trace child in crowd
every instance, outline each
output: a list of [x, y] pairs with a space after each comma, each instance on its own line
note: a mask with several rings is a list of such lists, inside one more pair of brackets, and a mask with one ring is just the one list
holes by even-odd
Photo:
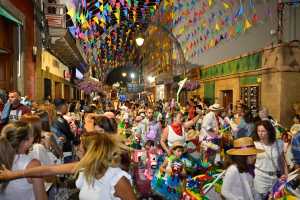
[[223, 179], [223, 183], [221, 191], [222, 196], [227, 200], [254, 200], [258, 199], [256, 192], [253, 185], [253, 175], [251, 172], [251, 165], [253, 166], [255, 163], [256, 154], [264, 151], [255, 148], [252, 138], [248, 137], [244, 137], [234, 141], [234, 147], [226, 152], [230, 157], [230, 161], [229, 166], [226, 171], [225, 176]]
[[184, 144], [180, 141], [176, 141], [171, 148], [171, 155], [166, 158], [160, 168], [159, 172], [154, 178], [151, 185], [153, 190], [161, 195], [166, 199], [170, 199], [174, 200], [179, 199], [184, 189], [185, 183], [184, 179], [186, 175], [185, 166], [183, 161], [182, 161], [184, 149]]

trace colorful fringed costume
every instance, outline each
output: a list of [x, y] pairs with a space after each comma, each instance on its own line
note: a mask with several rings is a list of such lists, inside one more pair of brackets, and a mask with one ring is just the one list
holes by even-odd
[[152, 190], [159, 195], [164, 197], [164, 199], [169, 200], [179, 200], [184, 190], [185, 184], [184, 175], [185, 177], [185, 167], [184, 163], [182, 159], [177, 159], [172, 155], [166, 158], [168, 163], [168, 165], [165, 171], [159, 170], [154, 177], [151, 183]]

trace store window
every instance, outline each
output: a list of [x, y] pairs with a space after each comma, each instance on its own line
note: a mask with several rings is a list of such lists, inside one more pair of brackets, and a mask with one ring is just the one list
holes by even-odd
[[259, 106], [260, 105], [259, 86], [243, 86], [245, 87], [241, 87], [240, 92], [241, 92], [240, 96], [243, 101], [250, 109], [255, 116], [258, 112]]

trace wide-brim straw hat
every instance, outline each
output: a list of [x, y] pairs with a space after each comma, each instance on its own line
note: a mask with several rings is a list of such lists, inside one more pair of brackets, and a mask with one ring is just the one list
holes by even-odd
[[210, 106], [209, 105], [209, 110], [213, 111], [217, 111], [225, 109], [219, 104], [216, 103], [214, 104]]
[[234, 147], [231, 149], [227, 150], [226, 154], [227, 153], [229, 155], [239, 155], [244, 156], [251, 155], [255, 155], [259, 153], [263, 153], [264, 151], [265, 150], [257, 149], [256, 149], [253, 141], [252, 138], [248, 137], [244, 137], [234, 140]]
[[184, 148], [184, 146], [183, 142], [179, 141], [175, 141], [172, 146], [171, 148], [172, 150], [178, 147], [180, 147]]

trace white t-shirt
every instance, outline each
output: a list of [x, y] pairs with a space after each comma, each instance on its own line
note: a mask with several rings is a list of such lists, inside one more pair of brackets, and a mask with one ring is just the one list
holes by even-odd
[[124, 171], [119, 168], [115, 168], [109, 167], [105, 173], [104, 176], [99, 179], [95, 179], [94, 184], [90, 185], [87, 183], [83, 172], [80, 172], [78, 177], [76, 181], [76, 186], [79, 190], [80, 188], [79, 199], [82, 200], [97, 200], [101, 199], [106, 200], [119, 200], [120, 198], [114, 196], [115, 192], [115, 186], [123, 176], [124, 177], [127, 178], [131, 183], [131, 177], [128, 173]]
[[[276, 172], [276, 171], [280, 170], [281, 166], [279, 162], [279, 156], [283, 153], [284, 145], [283, 141], [279, 140], [278, 140], [271, 145], [266, 145], [260, 142], [254, 142], [256, 148], [264, 150], [265, 152], [257, 154], [256, 158], [255, 169], [255, 173], [254, 184], [256, 191], [263, 194], [270, 190], [277, 179]], [[269, 174], [263, 172], [270, 172], [274, 173], [274, 176], [270, 176]]]
[[44, 145], [38, 143], [34, 143], [32, 147], [32, 151], [30, 151], [29, 155], [33, 158], [34, 158], [40, 161], [42, 165], [52, 165], [56, 163], [54, 159], [48, 154], [50, 153], [44, 146]]
[[221, 193], [226, 200], [253, 200], [257, 199], [257, 194], [254, 189], [253, 184], [253, 177], [248, 173], [240, 173], [237, 168], [236, 165], [231, 165], [226, 171], [223, 181], [221, 192]]
[[[33, 185], [29, 183], [27, 179], [25, 178], [21, 178], [23, 179], [19, 179], [11, 181], [10, 181], [3, 193], [0, 193], [0, 199], [3, 200], [35, 200], [35, 198], [33, 190]], [[12, 171], [22, 170], [26, 169], [27, 165], [31, 162], [32, 158], [31, 156], [23, 154], [17, 154], [15, 156], [12, 168]]]
[[[41, 165], [49, 165], [60, 164], [59, 158], [58, 160], [53, 153], [47, 150], [44, 146], [44, 145], [38, 143], [34, 143], [32, 147], [32, 151], [29, 152], [29, 154], [31, 157], [36, 159], [40, 161], [41, 163]], [[45, 183], [45, 190], [48, 191], [52, 185], [52, 183], [46, 182]]]

